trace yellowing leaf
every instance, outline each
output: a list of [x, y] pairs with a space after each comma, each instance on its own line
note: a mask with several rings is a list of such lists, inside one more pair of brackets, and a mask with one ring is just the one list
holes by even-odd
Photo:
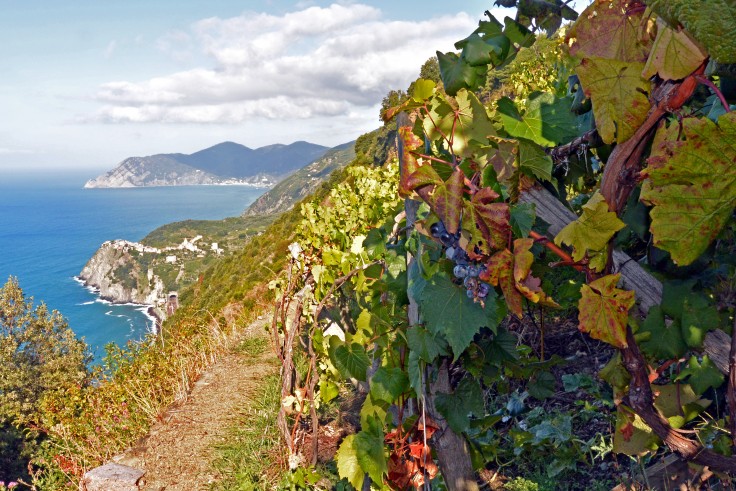
[[642, 189], [641, 200], [654, 206], [650, 213], [652, 221], [651, 229], [656, 246], [669, 252], [674, 262], [680, 265], [690, 264], [703, 253], [731, 216], [736, 202], [736, 115], [732, 112], [719, 117], [718, 125], [706, 118], [685, 118], [682, 122], [682, 132], [685, 141], [676, 139], [680, 128], [675, 124], [669, 129], [660, 128], [643, 176], [649, 177]]
[[569, 53], [580, 58], [597, 57], [625, 62], [630, 61], [643, 63], [647, 58], [651, 41], [646, 26], [646, 19], [643, 9], [637, 11], [632, 9], [631, 4], [638, 3], [631, 0], [596, 0], [581, 13], [568, 35], [568, 39], [572, 41]]
[[583, 59], [578, 69], [578, 75], [584, 89], [584, 94], [591, 99], [595, 119], [599, 133], [604, 142], [611, 143], [615, 140], [619, 143], [626, 141], [645, 120], [650, 107], [647, 95], [651, 84], [641, 76], [645, 64], [636, 62], [625, 62], [595, 57]]
[[560, 307], [550, 297], [545, 294], [541, 288], [541, 281], [530, 274], [534, 258], [530, 250], [533, 244], [533, 239], [515, 239], [514, 244], [514, 253], [506, 249], [493, 255], [487, 265], [487, 269], [479, 278], [495, 286], [500, 286], [504, 294], [505, 299], [510, 311], [520, 318], [523, 316], [523, 297], [533, 302], [550, 307]]
[[487, 265], [487, 270], [481, 274], [480, 278], [495, 286], [500, 286], [509, 310], [520, 318], [523, 316], [523, 306], [522, 302], [523, 298], [520, 293], [516, 290], [513, 277], [513, 266], [514, 260], [512, 252], [507, 249], [505, 249], [493, 255]]
[[736, 4], [731, 0], [659, 0], [646, 3], [658, 15], [663, 18], [671, 25], [681, 25], [699, 42], [703, 45], [714, 60], [725, 64], [736, 63], [736, 38], [733, 34], [736, 29]]
[[534, 256], [530, 250], [534, 243], [533, 239], [529, 238], [523, 238], [514, 240], [514, 279], [516, 287], [522, 295], [532, 302], [546, 306], [555, 308], [560, 307], [551, 297], [547, 296], [541, 288], [541, 280], [531, 275], [531, 270], [534, 260]]
[[492, 165], [496, 173], [498, 181], [505, 184], [513, 175], [516, 171], [516, 163], [519, 151], [517, 140], [513, 139], [505, 139], [498, 137], [491, 137], [490, 140], [494, 142], [497, 148], [489, 154], [488, 163]]
[[589, 259], [589, 267], [600, 272], [605, 267], [607, 260], [606, 250], [608, 243], [615, 233], [624, 228], [625, 224], [619, 219], [615, 213], [609, 211], [608, 205], [602, 195], [598, 191], [583, 207], [583, 213], [578, 219], [570, 223], [559, 232], [554, 240], [557, 245], [566, 244], [574, 248], [572, 256], [575, 261], [580, 261], [587, 255]]
[[610, 344], [618, 348], [626, 348], [628, 344], [626, 338], [628, 311], [635, 304], [634, 292], [615, 288], [621, 275], [617, 274], [602, 277], [581, 288], [582, 297], [579, 303], [579, 329], [594, 338]]
[[642, 76], [647, 79], [657, 74], [664, 80], [679, 80], [689, 75], [703, 63], [707, 56], [700, 47], [683, 30], [675, 30], [660, 21], [658, 25], [658, 32], [652, 50], [644, 68]]

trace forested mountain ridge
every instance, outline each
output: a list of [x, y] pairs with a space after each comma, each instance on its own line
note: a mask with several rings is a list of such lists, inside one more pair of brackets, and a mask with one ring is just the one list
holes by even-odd
[[163, 186], [213, 184], [248, 184], [256, 186], [270, 187], [290, 173], [319, 158], [329, 149], [323, 146], [303, 141], [298, 141], [288, 145], [276, 144], [253, 149], [234, 142], [224, 142], [188, 155], [179, 153], [154, 155], [143, 157], [131, 157], [124, 160], [113, 169], [87, 182], [84, 187], [92, 188]]

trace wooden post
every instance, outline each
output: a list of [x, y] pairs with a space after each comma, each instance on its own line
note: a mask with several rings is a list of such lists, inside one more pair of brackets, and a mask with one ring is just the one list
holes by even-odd
[[[429, 385], [429, 394], [418, 394], [423, 400], [425, 407], [430, 416], [439, 427], [432, 439], [432, 445], [436, 452], [439, 466], [447, 488], [452, 491], [479, 491], [472, 465], [468, 445], [464, 437], [453, 432], [445, 420], [436, 410], [435, 397], [438, 393], [451, 393], [449, 373], [449, 359], [443, 359], [437, 371], [428, 377], [434, 379]], [[421, 313], [416, 299], [412, 296], [411, 292], [407, 287], [407, 292], [409, 300], [408, 319], [410, 326], [421, 324]], [[416, 219], [419, 202], [409, 199], [405, 199], [405, 208], [407, 227], [410, 231]], [[397, 117], [397, 127], [411, 126], [407, 113], [400, 113]], [[412, 265], [415, 259], [407, 252], [407, 272], [408, 282], [412, 281], [413, 270]], [[402, 164], [405, 150], [402, 139], [398, 137], [398, 153], [399, 158]], [[425, 379], [424, 388], [428, 385]], [[403, 164], [399, 168], [403, 170]]]

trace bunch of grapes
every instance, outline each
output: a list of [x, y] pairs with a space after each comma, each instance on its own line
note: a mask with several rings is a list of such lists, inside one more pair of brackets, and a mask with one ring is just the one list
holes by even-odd
[[441, 221], [437, 221], [430, 226], [430, 231], [431, 235], [439, 240], [445, 248], [445, 256], [456, 264], [453, 269], [454, 276], [463, 282], [468, 297], [476, 300], [483, 301], [488, 295], [491, 289], [490, 285], [480, 280], [478, 276], [487, 269], [484, 265], [471, 261], [466, 251], [459, 246], [460, 230], [455, 234], [449, 233]]

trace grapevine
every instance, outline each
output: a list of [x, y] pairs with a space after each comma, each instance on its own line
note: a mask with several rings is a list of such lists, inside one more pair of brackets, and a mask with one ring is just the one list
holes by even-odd
[[[736, 16], [733, 6], [719, 0], [694, 13], [694, 1], [595, 0], [551, 45], [559, 48], [558, 81], [569, 81], [566, 93], [559, 83], [534, 84], [547, 92], [515, 87], [516, 100], [488, 89], [490, 80], [541, 39], [537, 31], [558, 27], [562, 11], [521, 11], [517, 19], [482, 20], [477, 30], [456, 44], [457, 53], [437, 53], [443, 82], [418, 79], [405, 102], [384, 112], [386, 120], [398, 119], [398, 194], [406, 201], [403, 214], [392, 200], [387, 216], [372, 215], [371, 230], [333, 245], [305, 207], [309, 233], [301, 239], [313, 249], [302, 259], [315, 286], [315, 303], [321, 306], [340, 289], [353, 313], [339, 334], [329, 333], [330, 319], [311, 318], [310, 347], [315, 346], [311, 374], [313, 387], [318, 365], [321, 400], [344, 379], [359, 380], [366, 393], [359, 432], [346, 438], [337, 454], [338, 473], [358, 489], [365, 479], [401, 487], [424, 485], [437, 471], [428, 464], [432, 448], [446, 483], [453, 489], [477, 489], [474, 472], [491, 463], [481, 443], [499, 422], [486, 412], [482, 392], [513, 378], [528, 378], [527, 393], [540, 400], [547, 396], [555, 360], [516, 349], [505, 318], [530, 318], [530, 308], [553, 310], [560, 307], [545, 281], [565, 265], [584, 274], [577, 301], [579, 331], [618, 350], [599, 375], [613, 387], [616, 416], [612, 451], [639, 456], [663, 445], [687, 460], [725, 473], [736, 473], [736, 341], [732, 289], [736, 194], [736, 118], [728, 105], [723, 65], [736, 62], [736, 47], [717, 39], [724, 19]], [[717, 399], [729, 401], [724, 422], [708, 417], [709, 406]], [[558, 256], [551, 268], [539, 260], [544, 249]], [[710, 27], [701, 21], [710, 14], [722, 20]], [[711, 361], [718, 355], [731, 361], [725, 367]], [[374, 266], [381, 274], [366, 274]]]

